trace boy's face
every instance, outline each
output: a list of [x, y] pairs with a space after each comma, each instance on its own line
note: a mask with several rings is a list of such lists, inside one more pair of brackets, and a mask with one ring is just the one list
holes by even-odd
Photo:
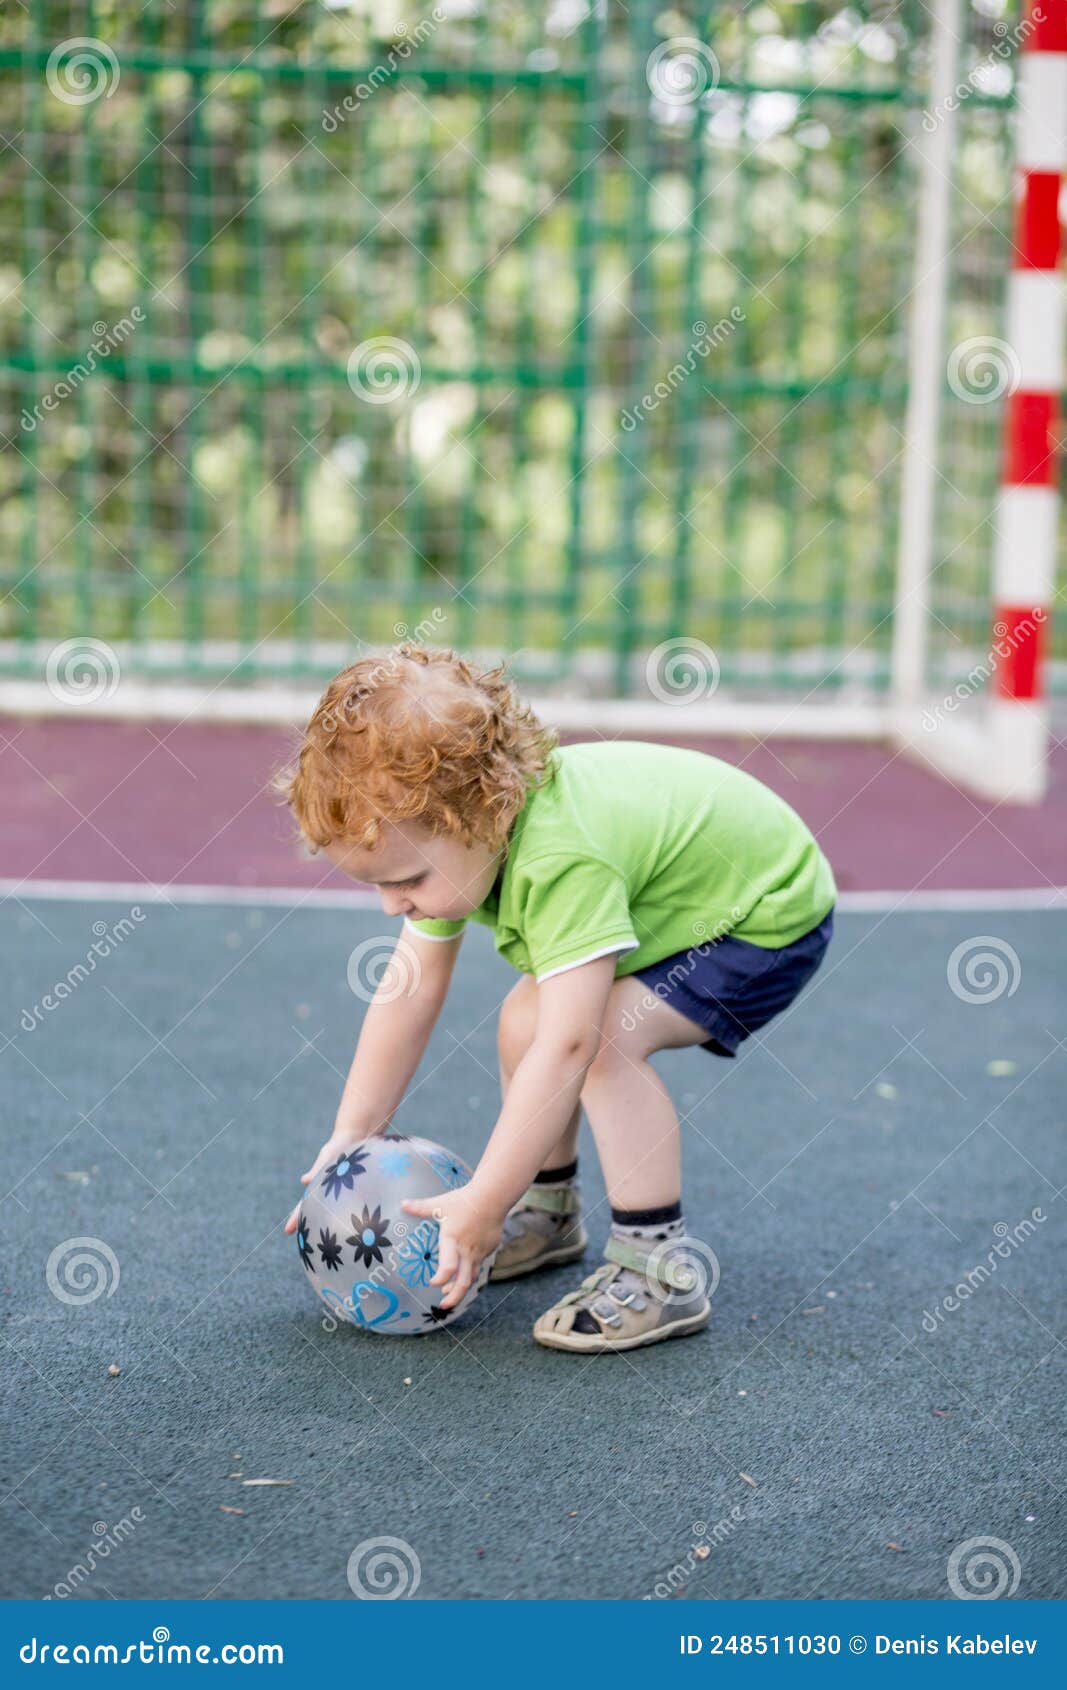
[[469, 847], [454, 838], [435, 837], [416, 824], [383, 824], [380, 844], [374, 850], [338, 841], [324, 848], [324, 853], [333, 864], [354, 880], [374, 884], [379, 890], [384, 911], [389, 916], [404, 915], [414, 919], [455, 919], [467, 916], [483, 902], [495, 882], [501, 853], [479, 843]]

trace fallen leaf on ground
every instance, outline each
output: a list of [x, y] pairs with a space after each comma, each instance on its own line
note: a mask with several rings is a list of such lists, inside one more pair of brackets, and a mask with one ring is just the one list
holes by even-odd
[[250, 1487], [291, 1486], [293, 1481], [284, 1479], [264, 1478], [247, 1478], [242, 1480], [243, 1486]]
[[938, 1417], [950, 1417], [952, 1411], [947, 1411], [936, 1408], [931, 1412]]
[[817, 1305], [803, 1310], [802, 1313], [806, 1315], [822, 1312], [825, 1312], [825, 1305]]
[[110, 1377], [119, 1377], [121, 1373], [121, 1370], [119, 1366], [113, 1363], [109, 1365], [107, 1370]]
[[697, 1559], [704, 1560], [710, 1556], [710, 1547], [707, 1545], [701, 1545], [694, 1548], [694, 1553]]
[[220, 1511], [234, 1515], [244, 1516], [245, 1511], [239, 1508], [227, 1505], [219, 1505]]
[[745, 1482], [753, 1488], [757, 1488], [756, 1481], [751, 1476], [744, 1472], [741, 1472], [739, 1476]]
[[74, 1182], [85, 1184], [89, 1183], [90, 1176], [88, 1172], [77, 1170], [57, 1170], [58, 1177]]
[[896, 1552], [903, 1552], [902, 1547], [899, 1543], [890, 1541], [886, 1546], [887, 1548]]

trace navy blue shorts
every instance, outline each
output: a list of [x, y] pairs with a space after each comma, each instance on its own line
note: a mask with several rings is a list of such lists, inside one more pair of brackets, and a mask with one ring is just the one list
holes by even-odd
[[833, 907], [820, 924], [803, 936], [780, 949], [768, 949], [729, 935], [675, 954], [634, 973], [665, 1003], [707, 1030], [710, 1038], [701, 1047], [723, 1057], [734, 1057], [739, 1043], [789, 1006], [820, 965], [832, 935], [834, 912]]

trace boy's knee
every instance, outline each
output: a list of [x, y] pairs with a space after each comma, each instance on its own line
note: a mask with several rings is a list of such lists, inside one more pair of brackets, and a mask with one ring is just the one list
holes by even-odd
[[531, 978], [525, 976], [507, 995], [501, 1009], [498, 1025], [498, 1052], [501, 1065], [507, 1075], [513, 1072], [532, 1042], [536, 1031], [537, 1013], [537, 1001], [536, 988]]

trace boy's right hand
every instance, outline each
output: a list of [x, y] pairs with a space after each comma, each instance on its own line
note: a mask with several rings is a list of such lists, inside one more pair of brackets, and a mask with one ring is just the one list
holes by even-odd
[[[309, 1185], [324, 1167], [340, 1158], [346, 1149], [350, 1148], [358, 1136], [350, 1132], [340, 1135], [334, 1135], [323, 1145], [311, 1166], [301, 1177], [301, 1184]], [[286, 1234], [293, 1234], [297, 1227], [301, 1203], [297, 1202], [285, 1223], [284, 1230]]]

